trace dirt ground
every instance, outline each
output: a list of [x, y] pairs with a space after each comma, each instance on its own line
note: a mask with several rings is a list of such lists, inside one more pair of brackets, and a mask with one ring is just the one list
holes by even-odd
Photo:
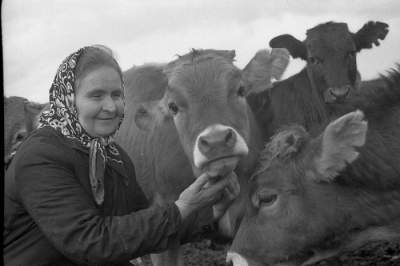
[[[372, 242], [354, 251], [346, 252], [311, 265], [314, 266], [394, 266], [400, 266], [400, 238], [399, 240], [388, 242], [386, 241]], [[225, 266], [225, 262], [226, 246], [218, 245], [212, 243], [208, 240], [203, 240], [203, 241], [184, 245], [184, 252], [185, 266]], [[151, 266], [149, 258], [145, 258], [144, 261], [146, 266]]]

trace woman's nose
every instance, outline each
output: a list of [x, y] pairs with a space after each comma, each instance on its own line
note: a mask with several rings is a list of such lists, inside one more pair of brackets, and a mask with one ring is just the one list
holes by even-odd
[[103, 110], [110, 112], [115, 112], [116, 110], [116, 104], [114, 100], [110, 97], [106, 97], [104, 100], [103, 105]]

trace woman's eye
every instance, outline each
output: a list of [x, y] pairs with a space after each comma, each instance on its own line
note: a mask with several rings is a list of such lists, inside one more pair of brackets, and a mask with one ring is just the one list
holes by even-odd
[[179, 109], [177, 105], [175, 103], [171, 102], [168, 104], [168, 107], [170, 111], [173, 115], [176, 115], [178, 113]]
[[118, 99], [123, 97], [123, 94], [121, 93], [113, 93], [112, 96], [114, 99]]
[[91, 97], [90, 98], [98, 99], [102, 97], [102, 95], [100, 94], [93, 94], [89, 96]]
[[244, 86], [240, 86], [237, 93], [239, 95], [237, 96], [244, 97], [246, 96], [246, 91]]

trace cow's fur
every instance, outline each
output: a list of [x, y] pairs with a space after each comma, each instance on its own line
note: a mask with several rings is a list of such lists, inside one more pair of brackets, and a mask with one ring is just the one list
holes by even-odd
[[25, 98], [16, 96], [9, 97], [3, 97], [4, 103], [4, 158], [5, 168], [9, 164], [19, 146], [22, 142], [33, 129], [37, 128], [37, 124], [38, 116], [47, 105], [45, 104], [41, 104], [29, 101]]
[[371, 126], [368, 132], [366, 145], [360, 148], [360, 158], [353, 164], [348, 167], [339, 178], [344, 182], [358, 186], [362, 184], [377, 188], [386, 188], [400, 183], [399, 177], [400, 175], [400, 143], [399, 139], [400, 133], [400, 67], [398, 64], [397, 69], [393, 69], [387, 76], [381, 76], [382, 83], [376, 87], [366, 87], [355, 96], [342, 106], [337, 107], [336, 112], [340, 112], [339, 115], [352, 110], [359, 109], [363, 111], [367, 120]]
[[[240, 254], [262, 264], [271, 264], [290, 261], [296, 265], [305, 262], [311, 257], [310, 262], [349, 248], [355, 248], [370, 240], [389, 239], [400, 236], [400, 73], [400, 68], [398, 67], [387, 76], [383, 77], [384, 83], [378, 82], [383, 86], [371, 87], [348, 102], [349, 109], [363, 108], [365, 115], [358, 111], [346, 116], [352, 119], [334, 121], [319, 137], [313, 137], [301, 126], [287, 126], [275, 136], [262, 154], [259, 168], [252, 179], [253, 186], [248, 202], [248, 211], [235, 238], [230, 257], [235, 261], [243, 260]], [[278, 198], [275, 205], [268, 203], [274, 193]]]

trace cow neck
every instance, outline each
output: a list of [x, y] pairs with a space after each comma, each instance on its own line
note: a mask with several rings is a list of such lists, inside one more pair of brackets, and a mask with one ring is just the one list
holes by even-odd
[[312, 91], [316, 93], [319, 97], [320, 96], [319, 94], [319, 90], [316, 84], [313, 73], [312, 72], [309, 67], [306, 66], [306, 70], [307, 76], [309, 80], [311, 87]]
[[328, 123], [328, 119], [329, 115], [326, 106], [325, 102], [321, 98], [321, 96], [313, 74], [309, 67], [305, 66], [306, 70], [307, 78], [311, 87], [311, 95], [309, 95], [313, 98], [311, 100], [316, 102], [312, 102], [313, 108], [313, 115], [312, 113], [310, 117], [314, 117], [313, 121], [308, 121], [312, 124], [306, 125], [306, 126], [308, 130], [315, 129], [314, 127], [319, 128], [320, 126], [324, 126], [327, 121]]
[[311, 86], [313, 90], [317, 91], [318, 88], [317, 87], [315, 83], [314, 77], [312, 72], [309, 67], [306, 66], [306, 70], [309, 81]]

